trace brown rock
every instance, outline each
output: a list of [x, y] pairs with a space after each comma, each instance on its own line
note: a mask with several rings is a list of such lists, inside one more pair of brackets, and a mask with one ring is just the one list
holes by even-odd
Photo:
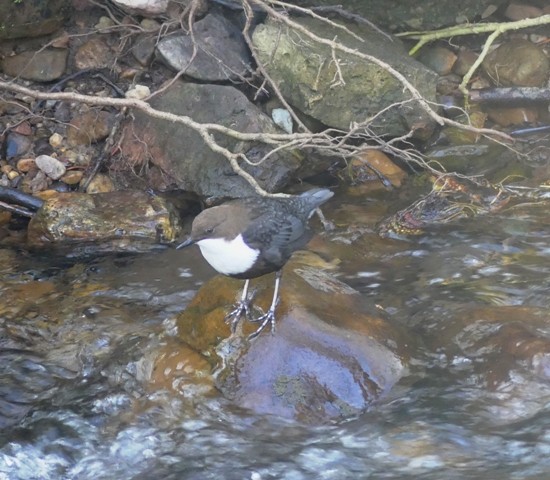
[[17, 169], [19, 172], [26, 173], [30, 171], [32, 169], [36, 167], [35, 160], [32, 158], [22, 158], [24, 159], [20, 159], [17, 163]]
[[505, 10], [504, 14], [509, 20], [515, 21], [530, 18], [537, 18], [543, 14], [542, 9], [532, 5], [521, 4], [515, 3], [511, 3]]
[[425, 65], [440, 75], [448, 75], [451, 71], [457, 59], [457, 55], [449, 49], [441, 46], [436, 46], [432, 47], [428, 47], [422, 50], [418, 60]]
[[138, 191], [119, 191], [92, 195], [80, 193], [60, 193], [46, 201], [31, 220], [28, 227], [28, 245], [35, 248], [46, 247], [66, 247], [81, 248], [85, 251], [138, 251], [149, 250], [162, 239], [166, 242], [174, 241], [180, 234], [179, 218], [172, 206], [159, 196], [154, 196]]
[[[265, 332], [252, 342], [244, 342], [240, 333], [231, 336], [224, 319], [227, 309], [234, 301], [242, 282], [218, 276], [202, 287], [186, 310], [177, 320], [181, 339], [203, 353], [214, 363], [221, 358], [217, 384], [220, 390], [239, 405], [261, 413], [293, 418], [310, 423], [323, 422], [332, 418], [341, 418], [361, 412], [386, 393], [405, 372], [406, 341], [399, 329], [380, 318], [369, 315], [358, 293], [323, 270], [298, 256], [286, 265], [282, 283], [281, 300], [277, 310], [277, 328], [275, 334]], [[260, 293], [254, 298], [254, 304], [265, 308], [269, 303], [272, 292], [272, 275], [256, 280]], [[238, 325], [247, 333], [253, 332], [257, 325], [247, 322]]]
[[28, 51], [11, 57], [7, 57], [2, 60], [1, 66], [4, 73], [10, 76], [41, 82], [46, 82], [58, 79], [65, 73], [68, 51], [67, 49], [47, 49], [35, 52]]
[[90, 194], [105, 193], [114, 191], [115, 187], [113, 182], [108, 175], [101, 174], [97, 174], [90, 182], [86, 189], [86, 193]]
[[101, 37], [95, 36], [78, 48], [75, 57], [75, 65], [77, 69], [82, 70], [92, 68], [104, 68], [111, 67], [114, 61], [114, 55], [110, 48], [107, 44]]
[[67, 130], [67, 143], [72, 146], [81, 145], [88, 145], [106, 138], [110, 133], [113, 123], [114, 116], [108, 112], [101, 110], [89, 110], [76, 116], [72, 119], [71, 124]]
[[68, 172], [60, 178], [60, 182], [61, 181], [66, 184], [71, 185], [75, 185], [79, 183], [82, 179], [83, 177], [83, 171], [79, 170], [73, 170]]
[[530, 124], [536, 122], [538, 118], [538, 111], [534, 108], [518, 107], [516, 108], [493, 108], [487, 109], [487, 113], [490, 119], [497, 124], [503, 127], [514, 125]]
[[478, 54], [470, 50], [466, 49], [460, 49], [458, 53], [457, 58], [452, 70], [456, 75], [462, 76], [466, 74], [470, 69], [478, 58]]
[[482, 64], [485, 71], [491, 78], [496, 85], [509, 86], [544, 86], [548, 80], [550, 68], [550, 61], [541, 48], [529, 41], [520, 39], [512, 39], [502, 44], [488, 55]]

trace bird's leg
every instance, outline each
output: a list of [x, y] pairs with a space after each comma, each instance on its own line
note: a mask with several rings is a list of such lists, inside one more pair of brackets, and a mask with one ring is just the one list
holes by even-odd
[[248, 340], [251, 340], [257, 337], [265, 328], [269, 324], [271, 324], [271, 332], [274, 333], [275, 331], [275, 310], [277, 305], [279, 301], [279, 290], [282, 273], [282, 269], [276, 272], [276, 276], [273, 295], [272, 302], [268, 310], [261, 316], [254, 320], [254, 322], [261, 322], [259, 328], [254, 332], [248, 336]]
[[232, 333], [234, 333], [237, 325], [244, 312], [246, 318], [250, 317], [249, 307], [251, 299], [248, 298], [248, 291], [250, 280], [246, 279], [241, 296], [240, 300], [235, 304], [233, 310], [226, 315], [225, 320], [226, 323], [229, 323], [230, 327]]

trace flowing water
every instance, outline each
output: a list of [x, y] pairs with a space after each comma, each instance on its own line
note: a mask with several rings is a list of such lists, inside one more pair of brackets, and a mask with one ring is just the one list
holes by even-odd
[[[550, 224], [544, 204], [454, 223], [406, 241], [387, 241], [388, 249], [366, 254], [367, 261], [353, 268], [343, 262], [341, 278], [380, 305], [422, 343], [411, 359], [410, 373], [391, 393], [359, 417], [320, 426], [306, 426], [282, 419], [253, 415], [211, 392], [204, 395], [192, 389], [181, 394], [147, 385], [147, 359], [173, 336], [175, 315], [183, 309], [199, 286], [213, 274], [195, 250], [181, 252], [172, 250], [128, 257], [107, 257], [81, 262], [5, 249], [0, 251], [0, 335], [0, 480], [39, 479], [297, 479], [535, 479], [550, 478], [550, 320], [547, 311], [550, 304]], [[519, 349], [529, 343], [531, 350]]]

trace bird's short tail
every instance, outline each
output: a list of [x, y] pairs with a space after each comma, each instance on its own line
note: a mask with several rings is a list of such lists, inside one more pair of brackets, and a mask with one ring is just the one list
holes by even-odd
[[315, 188], [302, 193], [300, 196], [301, 198], [305, 199], [310, 206], [312, 210], [324, 203], [331, 198], [334, 194], [333, 192], [327, 189], [321, 188]]

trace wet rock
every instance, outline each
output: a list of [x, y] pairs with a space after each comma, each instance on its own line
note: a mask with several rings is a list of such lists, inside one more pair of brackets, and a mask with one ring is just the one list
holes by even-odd
[[6, 74], [11, 76], [39, 82], [46, 82], [58, 79], [65, 73], [68, 54], [68, 49], [60, 49], [50, 48], [35, 52], [27, 51], [14, 56], [3, 58], [1, 65], [2, 71]]
[[55, 158], [47, 155], [39, 155], [35, 160], [36, 166], [50, 178], [56, 180], [60, 178], [64, 175], [66, 171], [66, 167], [62, 162]]
[[251, 58], [241, 32], [224, 17], [214, 14], [210, 14], [193, 24], [193, 37], [189, 35], [173, 36], [163, 39], [157, 46], [157, 51], [161, 59], [169, 66], [176, 71], [184, 71], [185, 75], [203, 81], [214, 81], [235, 80], [247, 73], [251, 62]]
[[[357, 292], [327, 272], [301, 258], [294, 258], [285, 268], [282, 282], [281, 301], [277, 310], [277, 328], [275, 334], [265, 332], [251, 343], [243, 341], [240, 333], [230, 336], [229, 327], [223, 322], [228, 308], [235, 300], [242, 282], [218, 276], [202, 287], [186, 310], [177, 320], [180, 338], [197, 350], [205, 353], [212, 363], [222, 358], [218, 366], [217, 385], [220, 390], [239, 405], [261, 413], [298, 419], [303, 422], [316, 423], [356, 414], [366, 409], [375, 400], [385, 395], [406, 372], [406, 340], [401, 331], [383, 319], [370, 315]], [[268, 276], [254, 281], [255, 286], [261, 285], [253, 304], [267, 307], [272, 295], [273, 276]], [[248, 322], [240, 325], [247, 334], [258, 326]]]
[[168, 0], [114, 0], [113, 4], [115, 4], [124, 10], [135, 14], [149, 16], [154, 16], [165, 13], [168, 7]]
[[95, 142], [105, 139], [109, 134], [112, 128], [115, 115], [103, 110], [90, 110], [76, 115], [71, 121], [71, 123], [67, 130], [67, 141], [70, 146], [85, 145], [89, 145]]
[[407, 176], [406, 172], [399, 167], [386, 155], [378, 150], [366, 150], [352, 159], [349, 165], [343, 171], [342, 178], [345, 178], [354, 185], [360, 184], [369, 181], [375, 181], [381, 188], [385, 188], [379, 177], [372, 169], [373, 168], [390, 181], [393, 186], [399, 187]]
[[497, 160], [501, 156], [503, 148], [493, 143], [482, 142], [476, 143], [447, 146], [436, 146], [430, 149], [426, 152], [426, 156], [429, 160], [437, 162], [442, 165], [445, 171], [450, 171], [473, 175], [486, 174], [491, 169], [496, 169], [500, 168]]
[[147, 384], [148, 388], [153, 391], [164, 390], [171, 390], [185, 397], [196, 399], [200, 395], [214, 393], [215, 386], [211, 371], [210, 365], [205, 358], [188, 346], [183, 344], [176, 339], [168, 338], [164, 341], [165, 345], [157, 349], [151, 349], [139, 362], [137, 379]]
[[5, 39], [40, 36], [49, 34], [62, 27], [70, 12], [71, 0], [50, 0], [47, 2], [40, 0], [26, 0], [17, 2], [11, 1], [4, 1], [0, 2], [0, 16], [1, 22], [0, 35], [0, 39]]
[[[126, 125], [121, 145], [124, 162], [119, 163], [118, 168], [142, 169], [150, 161], [152, 165], [159, 167], [164, 175], [152, 177], [152, 168], [147, 173], [147, 180], [154, 189], [171, 185], [207, 197], [229, 197], [250, 195], [254, 192], [245, 180], [234, 173], [227, 159], [211, 151], [198, 134], [179, 123], [156, 119], [136, 111], [134, 121]], [[160, 110], [185, 115], [193, 111], [193, 120], [202, 123], [217, 123], [242, 132], [280, 132], [269, 117], [262, 112], [241, 93], [232, 87], [217, 85], [202, 85], [176, 82], [168, 90], [151, 101], [153, 107]], [[245, 170], [253, 175], [262, 187], [270, 191], [281, 189], [305, 160], [291, 152], [279, 152], [257, 166], [241, 165]], [[216, 134], [216, 139], [224, 148], [245, 153], [253, 160], [260, 160], [268, 150], [263, 144], [243, 142]], [[156, 184], [158, 178], [164, 183]]]
[[550, 67], [550, 61], [541, 48], [529, 41], [520, 39], [513, 39], [502, 44], [488, 55], [482, 64], [484, 70], [491, 78], [496, 85], [509, 86], [526, 86], [537, 87], [546, 85], [549, 77]]
[[[284, 96], [293, 106], [329, 126], [346, 130], [353, 123], [364, 122], [388, 106], [412, 98], [400, 82], [381, 67], [346, 53], [337, 52], [341, 76], [331, 58], [333, 53], [329, 47], [304, 39], [302, 34], [273, 21], [268, 21], [254, 30], [253, 41], [260, 59]], [[421, 93], [428, 100], [435, 101], [437, 75], [409, 56], [399, 41], [395, 39], [390, 40], [382, 34], [370, 28], [351, 25], [345, 25], [366, 41], [362, 42], [341, 31], [314, 19], [304, 17], [294, 20], [318, 36], [331, 39], [336, 38], [350, 48], [375, 57], [389, 64], [405, 76]], [[431, 133], [431, 122], [415, 102], [392, 108], [372, 122], [369, 127], [376, 133], [393, 136], [406, 134], [412, 127], [418, 135]]]
[[72, 247], [75, 252], [82, 251], [104, 252], [149, 250], [160, 241], [171, 242], [180, 235], [179, 218], [171, 205], [161, 198], [137, 191], [118, 191], [91, 195], [78, 193], [61, 193], [52, 198], [47, 199], [31, 220], [28, 227], [28, 245], [35, 248]]
[[98, 36], [95, 36], [79, 47], [75, 55], [74, 63], [78, 70], [108, 68], [112, 67], [115, 61], [115, 57], [114, 54], [104, 39]]

